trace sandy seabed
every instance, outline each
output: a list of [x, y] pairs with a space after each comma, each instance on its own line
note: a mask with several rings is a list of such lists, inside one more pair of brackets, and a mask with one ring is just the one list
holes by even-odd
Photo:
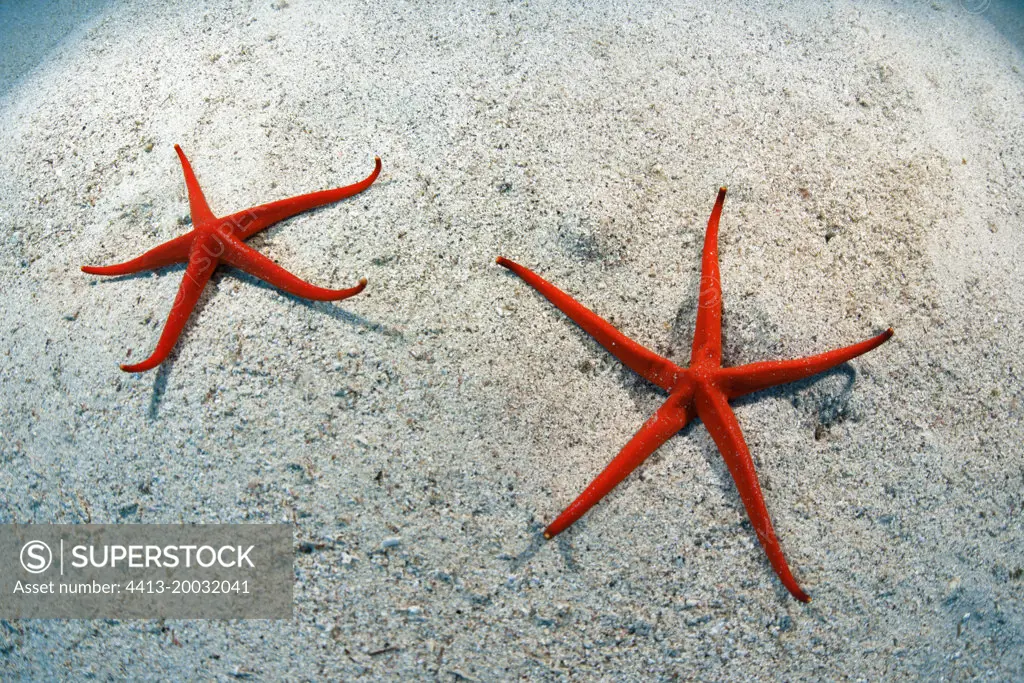
[[[737, 680], [1021, 679], [1024, 675], [1024, 322], [1024, 7], [996, 0], [915, 2], [525, 3], [338, 3], [303, 0], [51, 3], [3, 2], [0, 20], [0, 523], [295, 523], [295, 607], [292, 621], [0, 621], [0, 678], [140, 679]], [[702, 233], [719, 185], [730, 187], [721, 229], [726, 364], [813, 354], [895, 327], [891, 342], [825, 376], [759, 394], [736, 405], [784, 551], [812, 604], [796, 603], [773, 576], [715, 444], [699, 422], [674, 437], [570, 531], [545, 544], [539, 531], [582, 490], [664, 399], [493, 259], [502, 254], [538, 271], [650, 348], [685, 363], [693, 328]], [[214, 276], [171, 359], [158, 370], [131, 376], [117, 368], [152, 351], [181, 278], [181, 267], [115, 280], [82, 274], [79, 265], [120, 262], [187, 230], [189, 208], [173, 144], [187, 152], [216, 213], [361, 179], [379, 154], [385, 172], [360, 196], [274, 226], [249, 243], [303, 279], [342, 288], [366, 275], [370, 287], [343, 303], [306, 303], [225, 267]]]

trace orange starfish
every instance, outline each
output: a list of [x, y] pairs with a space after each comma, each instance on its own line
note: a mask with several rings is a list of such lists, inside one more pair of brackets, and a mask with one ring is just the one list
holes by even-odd
[[667, 440], [697, 416], [705, 424], [724, 459], [769, 562], [787, 590], [799, 601], [810, 602], [810, 598], [798, 585], [789, 568], [774, 531], [752, 460], [729, 400], [770, 387], [803, 379], [831, 368], [874, 349], [892, 336], [892, 329], [857, 344], [813, 356], [787, 361], [770, 361], [729, 368], [722, 368], [721, 324], [722, 301], [718, 255], [718, 228], [726, 192], [724, 186], [719, 192], [708, 223], [703, 250], [697, 318], [689, 368], [683, 368], [626, 337], [612, 325], [527, 268], [501, 257], [496, 260], [538, 291], [630, 369], [670, 393], [668, 399], [642, 427], [585, 491], [548, 526], [543, 535], [549, 539], [563, 531], [606, 495]]
[[167, 358], [177, 341], [201, 293], [216, 267], [222, 263], [238, 268], [276, 287], [296, 296], [320, 301], [341, 300], [357, 294], [365, 288], [367, 280], [363, 277], [355, 287], [337, 290], [321, 288], [301, 280], [245, 244], [244, 240], [274, 224], [303, 212], [358, 194], [370, 186], [381, 172], [381, 159], [375, 157], [375, 169], [367, 178], [355, 184], [285, 199], [251, 208], [220, 218], [214, 216], [208, 205], [188, 160], [179, 146], [174, 145], [183, 169], [188, 192], [193, 230], [148, 251], [139, 257], [123, 263], [104, 267], [82, 266], [82, 272], [99, 275], [125, 275], [187, 261], [188, 265], [156, 348], [150, 357], [137, 364], [120, 366], [125, 372], [140, 372], [154, 368]]

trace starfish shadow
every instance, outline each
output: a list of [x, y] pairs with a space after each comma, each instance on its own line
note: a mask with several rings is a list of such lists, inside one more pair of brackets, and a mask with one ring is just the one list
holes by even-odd
[[274, 287], [255, 277], [243, 271], [232, 269], [232, 274], [239, 280], [258, 289], [265, 290], [304, 307], [329, 316], [339, 321], [355, 327], [360, 327], [373, 332], [378, 332], [388, 337], [403, 338], [403, 331], [382, 323], [378, 323], [336, 305], [336, 302], [326, 301], [315, 301], [296, 296]]
[[[543, 535], [543, 526], [539, 523], [534, 521], [529, 524], [530, 537], [527, 547], [519, 553], [508, 558], [511, 562], [510, 571], [517, 572], [532, 561], [542, 548], [548, 545]], [[578, 572], [580, 568], [573, 555], [573, 548], [571, 540], [565, 537], [557, 538], [558, 550], [564, 561], [567, 569], [573, 572]]]
[[529, 525], [529, 544], [525, 549], [516, 555], [509, 558], [511, 561], [510, 571], [517, 571], [530, 562], [546, 544], [542, 534], [543, 527], [535, 521], [531, 521]]
[[794, 408], [799, 408], [802, 402], [800, 397], [809, 393], [819, 384], [830, 384], [822, 381], [839, 375], [844, 379], [837, 391], [821, 391], [813, 402], [817, 404], [817, 420], [826, 427], [841, 421], [852, 394], [852, 389], [857, 377], [857, 371], [847, 362], [816, 375], [784, 385], [780, 385], [734, 399], [734, 405], [742, 406], [754, 403], [761, 397], [787, 398]]
[[165, 394], [169, 375], [174, 363], [177, 359], [177, 353], [173, 353], [166, 362], [159, 367], [154, 382], [151, 395], [148, 412], [148, 419], [155, 422], [159, 416], [159, 408]]

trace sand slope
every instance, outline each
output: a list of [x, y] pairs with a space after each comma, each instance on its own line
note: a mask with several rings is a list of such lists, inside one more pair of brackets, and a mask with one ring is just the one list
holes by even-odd
[[[281, 0], [250, 3], [102, 2], [54, 22], [66, 36], [46, 50], [26, 45], [4, 64], [0, 108], [0, 522], [297, 522], [296, 537], [325, 547], [297, 555], [293, 622], [25, 622], [0, 624], [0, 677], [194, 678], [657, 679], [849, 678], [1008, 679], [1024, 677], [1024, 469], [1022, 411], [1024, 276], [1024, 80], [1019, 5], [950, 2], [640, 4], [506, 3], [343, 3]], [[893, 341], [829, 376], [755, 396], [737, 407], [787, 559], [815, 602], [796, 604], [772, 575], [718, 452], [699, 422], [674, 438], [565, 536], [543, 544], [538, 531], [580, 491], [660, 404], [660, 393], [623, 369], [554, 308], [492, 262], [499, 253], [534, 268], [647, 346], [685, 362], [695, 313], [700, 241], [718, 186], [730, 186], [721, 232], [727, 364], [815, 353], [895, 327]], [[367, 291], [338, 305], [300, 302], [233, 271], [218, 271], [169, 364], [135, 377], [117, 367], [152, 350], [182, 274], [180, 268], [115, 281], [79, 273], [80, 264], [119, 262], [186, 230], [187, 202], [173, 144], [187, 151], [216, 213], [361, 179], [381, 155], [385, 173], [365, 195], [270, 228], [250, 243], [302, 278], [338, 288], [368, 276]], [[4, 42], [37, 36], [7, 7]]]

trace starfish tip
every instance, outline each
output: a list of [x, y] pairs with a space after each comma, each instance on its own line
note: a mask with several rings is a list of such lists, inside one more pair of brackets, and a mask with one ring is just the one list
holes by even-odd
[[362, 277], [359, 281], [359, 285], [363, 287], [367, 286], [368, 280], [366, 277]]
[[545, 540], [550, 540], [554, 537], [552, 535], [547, 532], [544, 532], [543, 536]]

